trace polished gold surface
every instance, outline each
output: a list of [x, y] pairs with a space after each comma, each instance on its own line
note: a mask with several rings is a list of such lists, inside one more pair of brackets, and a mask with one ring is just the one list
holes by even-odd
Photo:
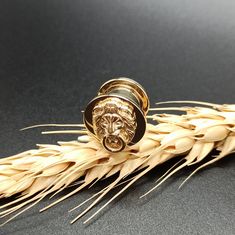
[[148, 111], [149, 107], [149, 99], [144, 89], [140, 84], [133, 80], [128, 78], [117, 78], [119, 79], [114, 79], [110, 80], [103, 84], [98, 93], [100, 95], [109, 93], [116, 89], [121, 89], [126, 90], [130, 93], [128, 94], [133, 94], [137, 99], [141, 107], [140, 106], [141, 109], [144, 113], [145, 115]]
[[84, 122], [89, 132], [91, 133], [101, 142], [105, 149], [112, 152], [118, 152], [124, 149], [128, 145], [132, 145], [138, 142], [143, 137], [146, 127], [146, 123], [145, 116], [148, 111], [149, 105], [149, 100], [145, 91], [138, 83], [133, 80], [127, 78], [111, 79], [103, 84], [98, 92], [98, 96], [89, 103], [84, 113]]

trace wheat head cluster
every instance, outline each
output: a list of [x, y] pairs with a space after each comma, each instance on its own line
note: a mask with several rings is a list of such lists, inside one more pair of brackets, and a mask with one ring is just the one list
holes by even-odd
[[72, 190], [53, 201], [47, 207], [40, 209], [43, 211], [55, 205], [85, 188], [91, 187], [100, 180], [113, 176], [114, 180], [105, 187], [82, 203], [71, 209], [75, 210], [86, 203], [93, 201], [70, 222], [73, 223], [84, 215], [90, 210], [107, 194], [116, 187], [120, 187], [119, 191], [87, 219], [83, 222], [85, 223], [89, 221], [140, 178], [155, 167], [173, 158], [179, 159], [157, 182], [152, 188], [141, 197], [145, 196], [157, 188], [170, 177], [183, 168], [196, 164], [195, 170], [181, 183], [180, 187], [194, 174], [201, 169], [227, 156], [234, 156], [235, 148], [235, 105], [222, 105], [203, 102], [189, 101], [183, 102], [187, 106], [182, 106], [182, 102], [164, 102], [164, 107], [151, 108], [147, 118], [148, 122], [145, 135], [140, 142], [118, 153], [107, 152], [95, 138], [89, 135], [82, 124], [65, 125], [51, 124], [46, 126], [69, 127], [74, 127], [69, 130], [47, 131], [42, 134], [68, 133], [78, 135], [77, 139], [56, 144], [38, 144], [36, 149], [29, 150], [13, 156], [0, 159], [0, 198], [14, 198], [0, 207], [0, 215], [3, 220], [2, 225], [6, 224], [17, 216], [29, 209], [49, 195], [50, 199], [66, 188], [72, 186]]

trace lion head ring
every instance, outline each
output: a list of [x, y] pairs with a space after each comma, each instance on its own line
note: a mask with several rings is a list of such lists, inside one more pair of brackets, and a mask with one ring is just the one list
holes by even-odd
[[87, 106], [84, 112], [84, 123], [88, 131], [98, 139], [104, 147], [107, 150], [111, 152], [118, 152], [122, 150], [127, 146], [133, 145], [140, 141], [144, 134], [146, 129], [146, 117], [149, 107], [149, 100], [147, 94], [140, 84], [133, 80], [126, 78], [119, 78], [110, 80], [103, 84], [99, 90], [98, 94]]

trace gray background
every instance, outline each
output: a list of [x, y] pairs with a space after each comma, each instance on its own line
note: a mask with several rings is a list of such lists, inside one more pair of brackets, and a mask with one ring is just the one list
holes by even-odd
[[[110, 78], [124, 76], [136, 79], [146, 88], [153, 106], [155, 101], [178, 100], [201, 100], [220, 103], [234, 103], [235, 75], [235, 1], [153, 1], [112, 1], [34, 0], [1, 0], [0, 5], [0, 151], [2, 157], [11, 155], [30, 148], [34, 148], [36, 143], [54, 143], [58, 140], [71, 140], [75, 136], [40, 136], [40, 129], [21, 132], [17, 130], [28, 125], [42, 123], [78, 123], [82, 121], [80, 112], [96, 93], [100, 85]], [[40, 215], [37, 211], [49, 202], [45, 200], [1, 229], [0, 234], [235, 234], [234, 216], [235, 206], [234, 199], [235, 193], [234, 154], [195, 175], [182, 189], [178, 190], [179, 183], [195, 168], [183, 170], [146, 198], [139, 200], [141, 195], [154, 185], [155, 181], [173, 162], [157, 167], [120, 197], [88, 225], [83, 225], [84, 218], [72, 226], [68, 223], [77, 213], [67, 214], [68, 210], [97, 191], [107, 183], [102, 182], [90, 190], [86, 190]]]

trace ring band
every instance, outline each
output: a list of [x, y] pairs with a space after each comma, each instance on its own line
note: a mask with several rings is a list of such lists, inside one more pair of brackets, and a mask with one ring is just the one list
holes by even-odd
[[119, 78], [110, 80], [103, 84], [99, 90], [98, 94], [87, 106], [84, 112], [84, 123], [88, 131], [93, 135], [101, 142], [105, 149], [111, 152], [118, 152], [122, 150], [127, 146], [135, 145], [144, 135], [146, 128], [146, 117], [149, 107], [149, 99], [143, 87], [134, 80], [126, 78]]

